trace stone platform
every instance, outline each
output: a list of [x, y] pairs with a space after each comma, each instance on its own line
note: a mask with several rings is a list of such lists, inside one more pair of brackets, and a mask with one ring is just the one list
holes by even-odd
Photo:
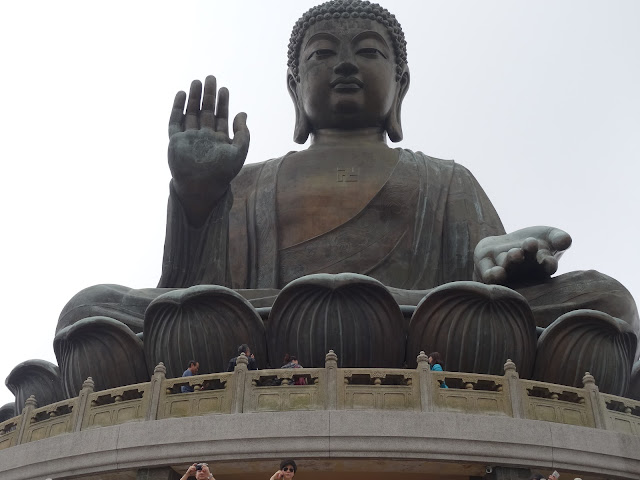
[[[30, 399], [21, 415], [0, 424], [0, 476], [1, 480], [88, 478], [106, 480], [143, 478], [172, 480], [193, 461], [208, 461], [217, 480], [269, 479], [281, 458], [293, 457], [298, 461], [300, 478], [316, 480], [321, 478], [378, 479], [401, 476], [406, 479], [494, 477], [498, 480], [523, 477], [531, 470], [546, 473], [556, 469], [565, 477], [640, 479], [640, 402], [600, 393], [591, 376], [585, 375], [583, 389], [519, 379], [514, 363], [506, 362], [504, 376], [429, 371], [425, 356], [419, 355], [417, 369], [338, 369], [335, 354], [328, 353], [325, 368], [247, 371], [245, 357], [240, 357], [235, 372], [166, 379], [162, 364], [156, 368], [151, 382], [95, 392], [91, 381], [86, 381], [78, 397], [36, 409], [35, 400]], [[196, 387], [193, 393], [179, 393], [182, 384]], [[307, 385], [294, 385], [296, 378], [306, 378]], [[450, 388], [439, 388], [443, 380]]]

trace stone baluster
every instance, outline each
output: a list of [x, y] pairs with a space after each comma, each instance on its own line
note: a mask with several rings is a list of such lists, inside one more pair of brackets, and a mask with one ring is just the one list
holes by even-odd
[[91, 377], [89, 377], [83, 382], [81, 390], [78, 396], [72, 413], [71, 426], [71, 431], [76, 432], [80, 431], [82, 427], [84, 417], [88, 412], [91, 406], [88, 399], [90, 394], [94, 392], [95, 385]]
[[589, 399], [594, 419], [595, 427], [599, 429], [607, 429], [607, 423], [603, 405], [600, 398], [599, 389], [595, 382], [595, 378], [588, 372], [586, 372], [582, 380], [586, 394]]
[[325, 389], [326, 395], [326, 410], [336, 410], [337, 408], [338, 389], [337, 380], [337, 362], [338, 358], [333, 350], [329, 350], [325, 357], [325, 362], [326, 380], [327, 384]]
[[25, 402], [25, 404], [21, 414], [22, 416], [20, 427], [16, 441], [16, 445], [21, 444], [23, 439], [24, 433], [31, 423], [32, 419], [32, 413], [37, 407], [37, 402], [35, 396], [31, 395]]
[[504, 365], [504, 376], [507, 382], [512, 411], [512, 416], [515, 418], [525, 418], [524, 400], [520, 386], [519, 375], [517, 371], [515, 363], [509, 358]]
[[433, 387], [431, 375], [431, 371], [428, 358], [424, 351], [421, 351], [417, 357], [417, 365], [420, 391], [421, 407], [421, 411], [426, 412], [433, 412], [433, 400], [432, 402]]
[[148, 391], [149, 397], [147, 407], [147, 411], [145, 417], [145, 421], [152, 420], [156, 420], [158, 417], [158, 413], [160, 404], [160, 400], [163, 393], [164, 383], [166, 379], [166, 368], [163, 362], [161, 362], [155, 367]]
[[245, 383], [246, 383], [248, 368], [248, 359], [244, 353], [241, 353], [236, 360], [236, 365], [233, 372], [234, 382], [235, 387], [234, 394], [232, 413], [242, 413], [244, 409]]

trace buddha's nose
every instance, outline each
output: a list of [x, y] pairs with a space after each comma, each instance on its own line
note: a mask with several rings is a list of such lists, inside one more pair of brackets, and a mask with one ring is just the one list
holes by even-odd
[[349, 76], [358, 73], [358, 68], [354, 62], [350, 59], [346, 59], [337, 64], [334, 68], [334, 73], [341, 76]]

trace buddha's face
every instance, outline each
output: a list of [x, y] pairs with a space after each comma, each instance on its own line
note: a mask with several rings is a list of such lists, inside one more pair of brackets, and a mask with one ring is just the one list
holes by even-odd
[[367, 19], [341, 18], [314, 23], [306, 32], [301, 45], [299, 64], [299, 83], [290, 77], [289, 88], [295, 91], [298, 106], [307, 118], [311, 131], [328, 128], [341, 129], [376, 128], [382, 129], [398, 97], [400, 82], [396, 81], [396, 65], [392, 41], [385, 27], [376, 21]]

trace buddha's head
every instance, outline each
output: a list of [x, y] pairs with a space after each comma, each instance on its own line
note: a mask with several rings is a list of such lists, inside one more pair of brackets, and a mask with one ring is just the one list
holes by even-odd
[[400, 114], [402, 101], [409, 87], [409, 75], [404, 34], [395, 17], [377, 4], [359, 0], [333, 0], [312, 8], [303, 15], [294, 26], [289, 46], [287, 83], [296, 111], [296, 121], [294, 139], [297, 143], [304, 143], [310, 133], [323, 129], [355, 130], [360, 129], [378, 129], [385, 132], [394, 143], [402, 139]]

